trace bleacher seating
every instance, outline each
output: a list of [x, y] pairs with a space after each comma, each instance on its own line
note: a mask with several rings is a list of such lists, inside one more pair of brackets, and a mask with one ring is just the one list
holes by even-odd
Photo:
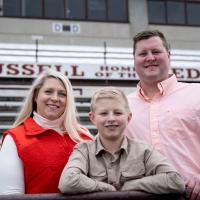
[[[86, 71], [91, 64], [101, 66], [101, 65], [116, 66], [117, 63], [120, 66], [128, 66], [124, 68], [125, 72], [129, 73], [129, 67], [131, 68], [133, 60], [132, 59], [132, 48], [110, 47], [106, 45], [96, 46], [84, 46], [56, 45], [38, 44], [4, 43], [0, 43], [0, 51], [2, 66], [2, 70], [0, 74], [0, 136], [7, 129], [11, 127], [17, 115], [29, 88], [32, 80], [37, 76], [35, 75], [27, 76], [20, 75], [22, 68], [22, 64], [30, 63], [34, 65], [34, 71], [39, 73], [37, 64], [45, 63], [47, 64], [51, 63], [52, 67], [56, 64], [66, 65], [70, 63], [78, 65], [80, 64], [86, 66]], [[73, 81], [77, 83], [73, 85], [76, 107], [78, 112], [77, 116], [80, 120], [91, 132], [95, 134], [96, 130], [89, 120], [88, 115], [91, 97], [96, 89], [104, 85], [108, 85], [108, 81], [107, 78], [94, 80], [97, 78], [92, 76], [87, 78], [82, 86], [83, 81], [80, 77], [76, 77]], [[124, 93], [128, 93], [133, 90], [134, 81], [130, 81], [125, 79], [120, 83], [120, 87], [123, 86]], [[17, 67], [18, 68], [13, 71], [6, 65], [16, 63]], [[20, 73], [14, 76], [11, 75], [16, 70], [20, 71]], [[113, 79], [114, 83], [118, 80]], [[99, 86], [90, 86], [94, 84]], [[82, 82], [80, 83], [80, 78]], [[68, 76], [69, 80], [70, 76]]]
[[[19, 85], [0, 85], [0, 135], [2, 135], [5, 130], [11, 127], [23, 103], [23, 101], [27, 93], [30, 86], [26, 85], [25, 86]], [[90, 109], [90, 103], [91, 97], [99, 86], [98, 87], [92, 86], [86, 86], [80, 87], [74, 86], [73, 89], [75, 98], [75, 102], [77, 110], [77, 117], [83, 125], [84, 125], [92, 132], [90, 133], [96, 134], [96, 130], [94, 126], [90, 121], [88, 117], [88, 113]], [[132, 88], [128, 88], [124, 87], [123, 91], [127, 94], [134, 89]]]

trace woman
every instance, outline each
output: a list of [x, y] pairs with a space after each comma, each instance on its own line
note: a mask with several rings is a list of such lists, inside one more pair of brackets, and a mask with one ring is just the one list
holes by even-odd
[[58, 188], [58, 183], [60, 175], [72, 151], [75, 144], [83, 140], [93, 139], [92, 137], [86, 128], [82, 127], [78, 122], [76, 118], [76, 111], [75, 107], [72, 87], [68, 79], [62, 74], [58, 72], [47, 70], [37, 78], [32, 86], [23, 106], [12, 128], [6, 131], [3, 136], [3, 142], [0, 154], [0, 194], [13, 194], [19, 193], [23, 194], [46, 193], [54, 193], [59, 192]]

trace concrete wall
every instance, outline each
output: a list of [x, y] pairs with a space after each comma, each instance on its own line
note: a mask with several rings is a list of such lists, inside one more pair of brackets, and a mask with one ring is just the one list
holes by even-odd
[[[83, 22], [77, 21], [55, 20], [24, 19], [16, 18], [0, 18], [0, 43], [27, 43], [31, 44], [36, 42], [32, 38], [33, 35], [38, 35], [43, 36], [43, 40], [38, 41], [43, 44], [74, 45], [82, 45], [101, 46], [105, 41], [108, 46], [132, 47], [132, 37], [139, 31], [146, 29], [158, 29], [164, 32], [169, 40], [171, 44], [172, 48], [179, 49], [192, 49], [196, 50], [200, 49], [200, 27], [174, 26], [148, 25], [148, 17], [147, 0], [129, 0], [129, 19], [130, 23], [121, 23]], [[80, 25], [80, 33], [69, 33], [71, 32], [54, 33], [52, 27], [53, 23], [62, 23], [63, 25], [78, 24]]]
[[[90, 45], [101, 46], [105, 42], [110, 46], [126, 46], [130, 45], [130, 28], [129, 24], [117, 23], [87, 22], [71, 21], [42, 20], [23, 19], [9, 18], [0, 18], [0, 28], [1, 26], [0, 35], [0, 42], [9, 42], [14, 43], [18, 42], [27, 43], [33, 43], [32, 36], [37, 35], [43, 36], [43, 40], [39, 42], [46, 44], [57, 44], [62, 45], [60, 44], [77, 45]], [[53, 23], [61, 23], [62, 25], [79, 24], [80, 26], [80, 33], [60, 32], [53, 32]]]

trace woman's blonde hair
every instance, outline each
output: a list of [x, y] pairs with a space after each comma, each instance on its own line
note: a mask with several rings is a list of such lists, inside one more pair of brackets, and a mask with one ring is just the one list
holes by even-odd
[[88, 130], [83, 126], [79, 124], [79, 123], [76, 117], [77, 114], [75, 105], [74, 100], [74, 98], [72, 86], [70, 82], [67, 77], [63, 74], [59, 72], [51, 70], [47, 69], [49, 70], [46, 70], [36, 79], [31, 87], [23, 105], [19, 114], [13, 125], [15, 127], [23, 123], [27, 118], [32, 116], [33, 112], [36, 108], [36, 104], [35, 99], [36, 98], [39, 91], [43, 85], [46, 79], [50, 78], [51, 77], [55, 78], [61, 81], [63, 84], [66, 90], [67, 94], [67, 100], [66, 105], [67, 105], [63, 114], [64, 116], [64, 121], [63, 123], [64, 127], [71, 138], [76, 141], [81, 141], [82, 139], [79, 134], [79, 133], [83, 133], [89, 136], [90, 137], [92, 137]]
[[109, 87], [104, 87], [99, 89], [99, 90], [96, 91], [91, 100], [91, 104], [90, 108], [93, 113], [95, 111], [95, 107], [98, 100], [101, 99], [118, 99], [120, 98], [124, 100], [125, 106], [127, 111], [130, 112], [130, 110], [127, 98], [123, 91], [115, 87], [107, 86]]

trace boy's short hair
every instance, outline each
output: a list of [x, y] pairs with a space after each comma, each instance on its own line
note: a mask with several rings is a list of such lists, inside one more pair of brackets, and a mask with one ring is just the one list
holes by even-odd
[[90, 108], [93, 113], [95, 110], [95, 106], [96, 104], [99, 99], [116, 99], [120, 98], [124, 100], [125, 106], [128, 112], [130, 112], [130, 110], [127, 98], [123, 91], [115, 87], [104, 87], [102, 88], [97, 90], [93, 96], [91, 100], [91, 104]]

